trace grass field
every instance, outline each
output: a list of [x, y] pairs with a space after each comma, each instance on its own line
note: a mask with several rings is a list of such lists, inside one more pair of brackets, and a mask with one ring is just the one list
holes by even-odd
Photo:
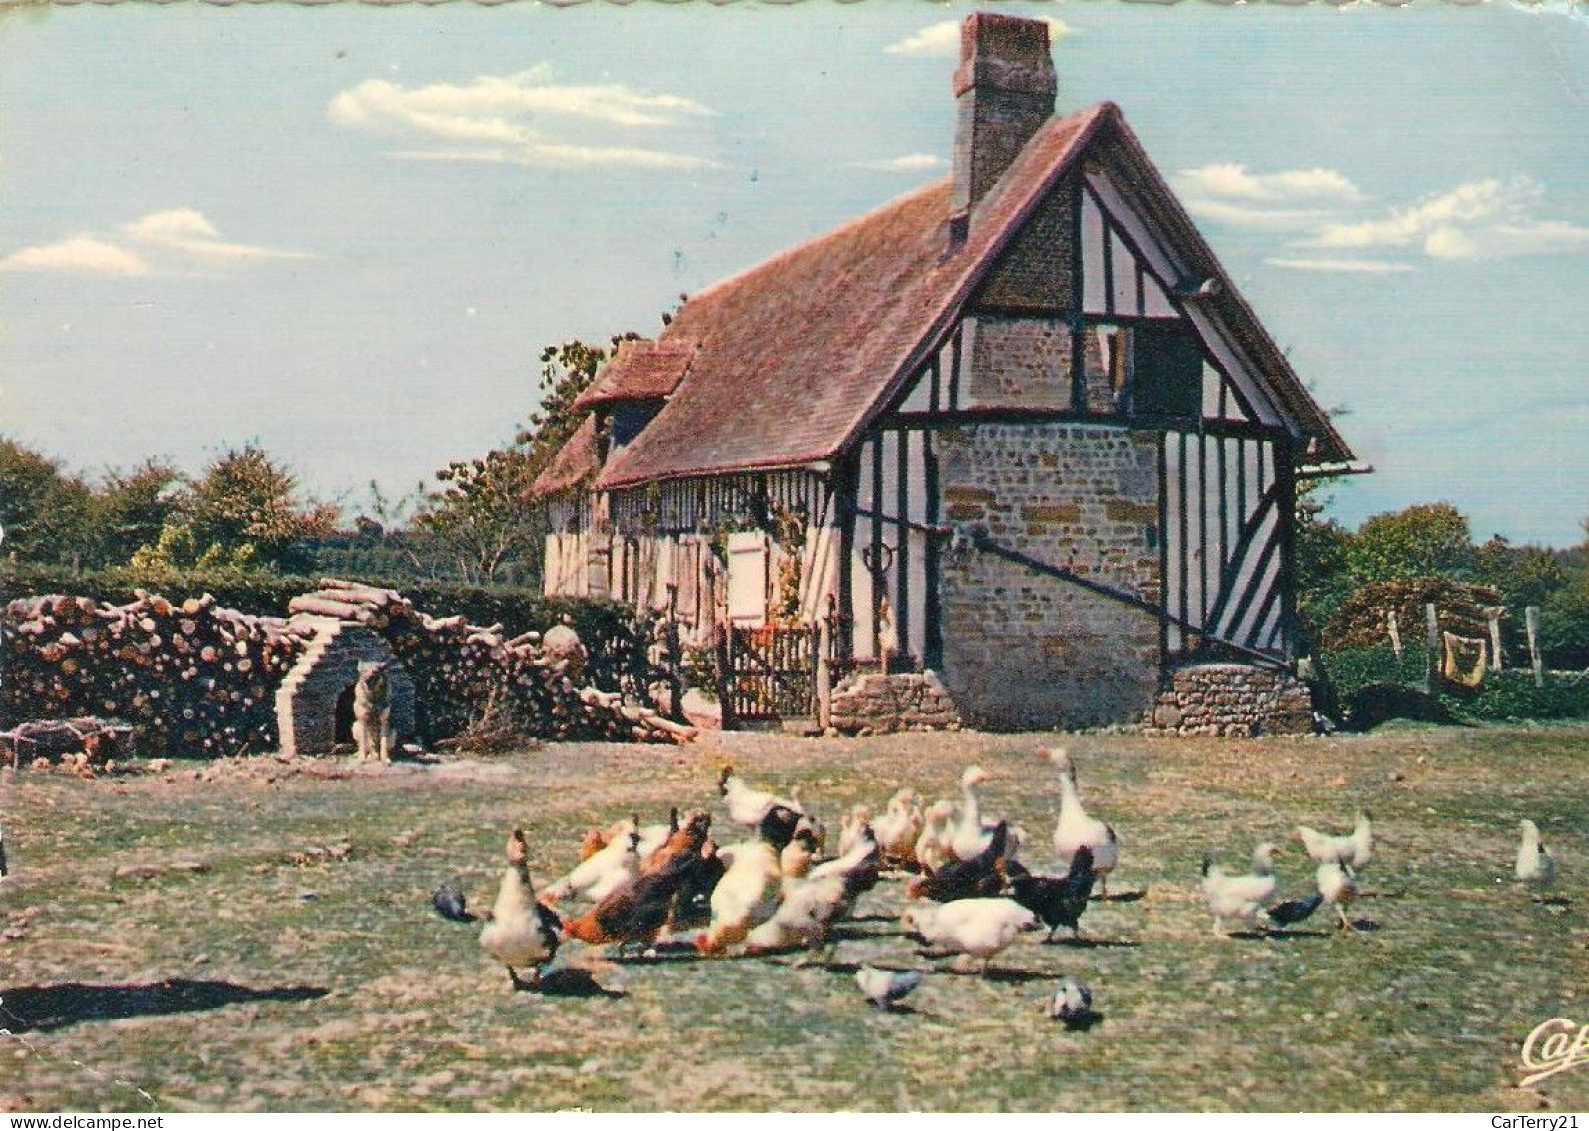
[[[1589, 1108], [1589, 1064], [1519, 1089], [1520, 1044], [1534, 1026], [1556, 1016], [1589, 1023], [1589, 895], [1589, 728], [1403, 730], [1329, 739], [1240, 741], [960, 734], [843, 740], [712, 734], [686, 749], [561, 745], [501, 758], [359, 772], [345, 761], [294, 767], [267, 760], [96, 780], [6, 771], [0, 796], [13, 875], [0, 886], [1, 1109], [1188, 1109], [1565, 1110]], [[455, 880], [482, 911], [494, 895], [506, 832], [523, 823], [541, 883], [574, 864], [582, 830], [638, 810], [646, 821], [713, 800], [716, 768], [730, 760], [756, 785], [800, 787], [833, 831], [851, 802], [882, 804], [898, 782], [945, 797], [972, 760], [991, 770], [986, 811], [1010, 815], [1031, 834], [1027, 862], [1044, 871], [1059, 791], [1040, 748], [1056, 740], [1073, 750], [1088, 809], [1114, 823], [1124, 847], [1110, 890], [1141, 897], [1094, 903], [1083, 922], [1086, 946], [1022, 936], [985, 977], [955, 974], [898, 934], [903, 885], [889, 881], [863, 898], [830, 966], [771, 959], [592, 961], [593, 993], [519, 994], [476, 944], [476, 927], [445, 922], [428, 908], [436, 884]], [[1242, 868], [1259, 838], [1290, 841], [1278, 862], [1282, 895], [1305, 893], [1313, 872], [1291, 830], [1298, 822], [1343, 831], [1362, 805], [1373, 810], [1379, 839], [1355, 933], [1337, 932], [1322, 914], [1288, 937], [1215, 938], [1196, 883], [1204, 852]], [[1518, 818], [1532, 816], [1560, 862], [1562, 904], [1537, 903], [1510, 880]], [[879, 1013], [862, 1002], [850, 976], [859, 961], [933, 970], [904, 1013]], [[1102, 1023], [1069, 1033], [1042, 1012], [1061, 973], [1089, 982]]]

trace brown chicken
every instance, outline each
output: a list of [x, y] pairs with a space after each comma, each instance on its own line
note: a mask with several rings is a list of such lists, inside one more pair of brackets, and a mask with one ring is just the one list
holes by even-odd
[[984, 898], [996, 896], [1004, 889], [1007, 879], [1008, 824], [1002, 820], [995, 828], [987, 846], [972, 858], [952, 862], [937, 870], [912, 879], [907, 885], [907, 896], [912, 899], [923, 898], [942, 903], [971, 898]]
[[672, 919], [681, 895], [696, 870], [706, 865], [703, 853], [707, 845], [708, 814], [694, 814], [647, 864], [648, 870], [610, 895], [587, 913], [565, 922], [564, 938], [575, 938], [593, 945], [619, 944], [620, 948], [631, 943], [651, 944]]

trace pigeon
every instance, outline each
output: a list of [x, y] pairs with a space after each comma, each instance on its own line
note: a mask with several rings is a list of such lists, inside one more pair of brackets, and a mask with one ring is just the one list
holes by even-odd
[[1049, 1017], [1061, 1021], [1071, 1028], [1085, 1027], [1092, 1022], [1092, 995], [1089, 988], [1072, 976], [1067, 976], [1058, 987], [1049, 1006]]
[[441, 917], [454, 922], [474, 922], [474, 916], [467, 910], [465, 897], [459, 889], [451, 885], [443, 884], [432, 895], [432, 906]]
[[855, 980], [868, 1001], [874, 1006], [883, 1009], [890, 1009], [907, 996], [921, 983], [923, 976], [920, 971], [890, 971], [876, 968], [869, 965], [862, 965], [856, 973]]
[[1302, 922], [1311, 916], [1325, 900], [1322, 892], [1315, 892], [1312, 896], [1300, 899], [1288, 900], [1267, 909], [1264, 914], [1270, 923], [1277, 927], [1286, 927]]

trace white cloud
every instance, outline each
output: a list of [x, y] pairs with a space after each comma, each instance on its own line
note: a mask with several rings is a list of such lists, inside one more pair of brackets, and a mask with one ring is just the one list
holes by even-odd
[[1366, 198], [1350, 180], [1338, 171], [1320, 167], [1254, 174], [1240, 163], [1214, 163], [1180, 171], [1173, 179], [1177, 192], [1191, 214], [1235, 227], [1269, 230], [1305, 230], [1317, 228], [1335, 219], [1341, 209], [1361, 203]]
[[20, 249], [0, 260], [0, 271], [52, 273], [110, 276], [142, 276], [150, 273], [148, 265], [137, 255], [118, 246], [90, 236], [77, 236], [52, 244]]
[[1263, 261], [1267, 264], [1287, 269], [1318, 272], [1373, 274], [1403, 273], [1414, 270], [1413, 266], [1404, 262], [1361, 259], [1268, 258]]
[[714, 114], [706, 106], [684, 96], [642, 93], [620, 84], [562, 85], [551, 82], [551, 69], [544, 65], [509, 76], [479, 76], [467, 84], [436, 84], [412, 88], [374, 78], [335, 94], [326, 111], [333, 124], [374, 134], [450, 144], [448, 149], [424, 148], [390, 151], [387, 156], [401, 159], [474, 161], [534, 165], [623, 165], [654, 168], [702, 168], [716, 165], [707, 159], [621, 144], [568, 143], [548, 137], [542, 126], [546, 119], [569, 118], [612, 129], [629, 130], [676, 126]]
[[1176, 187], [1182, 194], [1265, 204], [1294, 204], [1304, 202], [1337, 205], [1355, 204], [1365, 200], [1364, 196], [1350, 180], [1337, 171], [1321, 167], [1257, 174], [1248, 172], [1244, 165], [1235, 163], [1216, 163], [1182, 171], [1175, 176]]
[[[883, 51], [887, 54], [911, 57], [957, 57], [960, 51], [961, 23], [957, 20], [950, 20], [929, 25], [904, 39], [884, 47]], [[1073, 28], [1062, 20], [1055, 18], [1049, 18], [1044, 21], [1049, 25], [1050, 42], [1075, 32]]]
[[1416, 248], [1434, 260], [1469, 260], [1589, 250], [1589, 228], [1561, 220], [1540, 220], [1531, 214], [1544, 203], [1544, 188], [1527, 176], [1518, 175], [1505, 182], [1495, 178], [1466, 182], [1446, 192], [1432, 195], [1408, 206], [1393, 208], [1383, 217], [1358, 222], [1324, 225], [1303, 247], [1336, 250], [1359, 250], [1379, 248]]
[[201, 213], [191, 208], [178, 208], [148, 214], [123, 226], [123, 233], [135, 241], [171, 249], [204, 258], [231, 260], [312, 258], [308, 253], [227, 242], [220, 239], [218, 229]]
[[914, 172], [940, 169], [948, 167], [948, 161], [941, 156], [917, 153], [899, 156], [894, 158], [850, 163], [850, 167], [877, 171], [894, 172]]

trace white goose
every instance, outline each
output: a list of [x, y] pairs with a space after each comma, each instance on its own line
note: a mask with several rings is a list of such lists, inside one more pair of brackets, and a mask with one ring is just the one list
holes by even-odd
[[1547, 889], [1553, 884], [1556, 869], [1555, 860], [1541, 840], [1539, 830], [1535, 822], [1525, 818], [1520, 823], [1522, 839], [1516, 856], [1515, 873], [1518, 880], [1527, 886], [1539, 890]]
[[1061, 868], [1068, 869], [1072, 858], [1080, 847], [1087, 846], [1093, 853], [1093, 872], [1098, 881], [1101, 896], [1107, 896], [1107, 878], [1118, 862], [1118, 842], [1116, 834], [1110, 825], [1089, 815], [1083, 806], [1077, 790], [1075, 769], [1067, 750], [1055, 747], [1048, 752], [1049, 761], [1059, 770], [1061, 793], [1060, 811], [1053, 838], [1053, 846]]
[[[980, 800], [975, 791], [977, 786], [989, 780], [990, 775], [977, 764], [964, 769], [961, 780], [962, 799], [959, 818], [952, 828], [950, 846], [955, 856], [961, 859], [970, 859], [984, 850], [988, 845], [999, 822], [983, 819], [981, 812]], [[1011, 824], [1007, 829], [1007, 856], [1013, 858], [1017, 855], [1021, 841], [1022, 831]]]

